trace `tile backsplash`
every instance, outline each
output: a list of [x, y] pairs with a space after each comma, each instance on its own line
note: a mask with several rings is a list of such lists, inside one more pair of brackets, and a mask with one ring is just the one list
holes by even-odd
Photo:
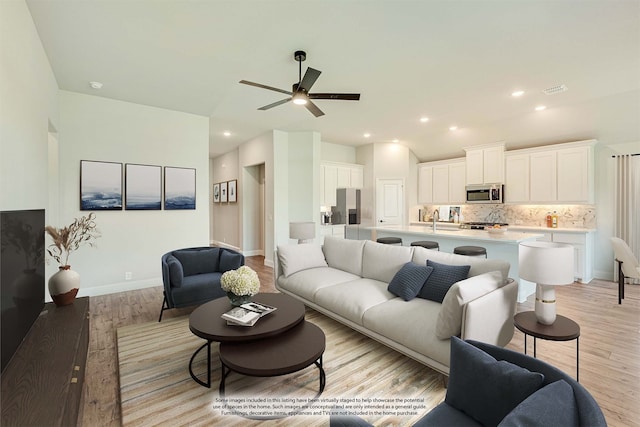
[[[558, 216], [558, 228], [596, 228], [596, 210], [594, 205], [519, 205], [497, 204], [464, 204], [460, 205], [463, 222], [503, 222], [511, 225], [534, 226], [546, 227], [546, 218], [547, 212], [556, 212]], [[439, 206], [425, 204], [424, 208], [428, 212], [432, 212]]]

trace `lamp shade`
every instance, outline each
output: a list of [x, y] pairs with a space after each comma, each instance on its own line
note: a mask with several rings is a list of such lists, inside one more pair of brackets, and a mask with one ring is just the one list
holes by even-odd
[[558, 243], [537, 241], [523, 242], [519, 244], [519, 277], [525, 280], [546, 285], [566, 285], [574, 282], [574, 249], [571, 245]]
[[315, 222], [291, 222], [289, 225], [289, 234], [290, 238], [294, 239], [303, 240], [307, 240], [315, 238]]

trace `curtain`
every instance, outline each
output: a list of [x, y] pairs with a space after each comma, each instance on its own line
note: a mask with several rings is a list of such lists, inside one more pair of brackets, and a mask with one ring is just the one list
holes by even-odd
[[640, 250], [640, 155], [620, 155], [614, 156], [616, 163], [615, 174], [616, 172], [615, 185], [615, 228], [614, 232], [615, 236], [620, 238], [627, 243], [636, 257], [639, 258]]

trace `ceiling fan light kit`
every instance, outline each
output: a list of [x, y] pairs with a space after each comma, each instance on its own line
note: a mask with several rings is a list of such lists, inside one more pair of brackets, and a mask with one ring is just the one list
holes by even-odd
[[310, 89], [321, 74], [321, 71], [308, 67], [303, 77], [302, 74], [302, 62], [306, 60], [306, 52], [297, 50], [294, 54], [294, 58], [299, 64], [299, 78], [298, 82], [293, 84], [292, 91], [288, 91], [270, 86], [244, 80], [241, 80], [239, 83], [274, 91], [290, 95], [290, 97], [259, 108], [257, 110], [267, 110], [291, 101], [295, 104], [300, 105], [304, 105], [316, 118], [324, 114], [310, 99], [331, 100], [352, 100], [356, 101], [360, 99], [360, 94], [352, 93], [309, 93]]

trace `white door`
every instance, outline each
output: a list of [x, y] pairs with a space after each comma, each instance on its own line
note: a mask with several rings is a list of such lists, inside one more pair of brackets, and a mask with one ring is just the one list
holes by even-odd
[[402, 225], [404, 222], [404, 181], [401, 179], [378, 179], [376, 185], [376, 199], [377, 225]]

